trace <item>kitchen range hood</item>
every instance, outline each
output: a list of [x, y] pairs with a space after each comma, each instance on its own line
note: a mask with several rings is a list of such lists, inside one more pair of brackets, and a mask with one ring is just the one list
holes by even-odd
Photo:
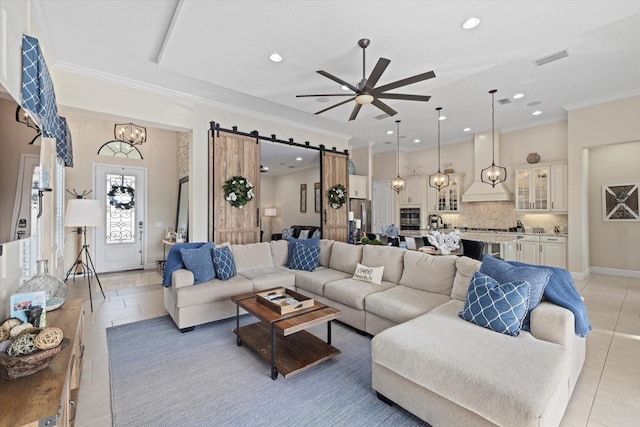
[[[493, 187], [489, 184], [483, 183], [480, 178], [482, 169], [491, 165], [492, 161], [492, 139], [491, 131], [481, 133], [474, 134], [474, 181], [467, 191], [462, 195], [462, 202], [510, 201], [513, 201], [513, 195], [501, 181]], [[497, 128], [495, 131], [495, 160], [496, 164], [500, 164], [499, 159], [499, 147], [500, 133]]]

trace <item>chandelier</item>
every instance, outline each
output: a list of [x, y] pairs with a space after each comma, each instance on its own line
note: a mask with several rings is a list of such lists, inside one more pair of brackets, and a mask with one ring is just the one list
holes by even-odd
[[393, 190], [394, 190], [398, 193], [405, 189], [406, 183], [404, 179], [399, 176], [399, 139], [400, 137], [399, 132], [399, 128], [400, 120], [396, 120], [397, 126], [397, 152], [396, 156], [397, 158], [397, 177], [393, 179], [391, 185]]
[[146, 128], [141, 126], [136, 125], [132, 123], [128, 123], [124, 124], [114, 124], [114, 138], [120, 141], [128, 143], [132, 145], [139, 145], [146, 142]]
[[443, 188], [449, 186], [449, 176], [446, 174], [441, 172], [440, 165], [440, 131], [441, 113], [442, 107], [436, 108], [438, 119], [437, 127], [438, 131], [437, 133], [438, 151], [438, 172], [429, 176], [429, 186], [438, 190]]
[[492, 164], [488, 167], [481, 170], [481, 182], [488, 184], [494, 187], [499, 183], [505, 181], [506, 179], [507, 172], [505, 167], [495, 165], [495, 103], [494, 98], [497, 91], [496, 89], [488, 91], [492, 97]]

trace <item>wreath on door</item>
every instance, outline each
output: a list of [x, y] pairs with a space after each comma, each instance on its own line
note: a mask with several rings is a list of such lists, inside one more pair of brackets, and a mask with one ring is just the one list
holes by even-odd
[[346, 202], [346, 188], [341, 184], [336, 184], [330, 188], [328, 192], [328, 196], [331, 207], [337, 209], [343, 206]]
[[253, 184], [244, 177], [240, 176], [234, 176], [225, 182], [223, 188], [225, 192], [225, 200], [229, 202], [233, 207], [243, 208], [243, 206], [253, 199], [255, 195], [253, 189], [254, 188]]
[[111, 191], [107, 193], [109, 204], [113, 206], [117, 209], [129, 210], [135, 207], [135, 191], [132, 187], [128, 186], [120, 185], [112, 185]]

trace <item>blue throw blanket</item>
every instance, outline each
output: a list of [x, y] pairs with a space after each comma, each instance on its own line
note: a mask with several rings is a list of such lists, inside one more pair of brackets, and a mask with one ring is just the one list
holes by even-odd
[[592, 329], [585, 304], [576, 287], [570, 274], [567, 270], [554, 267], [542, 266], [538, 266], [512, 261], [508, 262], [515, 266], [520, 266], [539, 267], [551, 269], [553, 272], [544, 291], [543, 295], [551, 302], [569, 310], [574, 314], [575, 320], [575, 332], [579, 337], [587, 337]]
[[188, 249], [192, 249], [201, 247], [206, 242], [195, 242], [191, 243], [183, 243], [172, 246], [166, 258], [163, 273], [163, 287], [171, 287], [171, 276], [173, 272], [184, 267], [181, 254], [180, 249], [184, 248]]

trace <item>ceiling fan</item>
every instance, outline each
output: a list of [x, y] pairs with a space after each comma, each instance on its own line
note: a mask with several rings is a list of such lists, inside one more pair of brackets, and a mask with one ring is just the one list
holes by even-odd
[[390, 93], [386, 93], [387, 91], [419, 82], [435, 77], [435, 73], [431, 71], [403, 79], [377, 87], [375, 86], [391, 61], [385, 58], [380, 58], [368, 78], [365, 78], [365, 50], [370, 45], [370, 40], [365, 38], [358, 41], [358, 46], [362, 47], [363, 63], [363, 76], [361, 81], [355, 86], [323, 70], [317, 70], [318, 73], [350, 89], [355, 93], [329, 94], [299, 95], [295, 97], [321, 97], [348, 96], [350, 98], [315, 113], [317, 115], [355, 100], [356, 102], [348, 121], [354, 120], [357, 116], [362, 106], [362, 105], [371, 103], [378, 108], [390, 116], [397, 114], [395, 110], [388, 105], [381, 101], [381, 99], [393, 99], [398, 100], [421, 101], [425, 102], [429, 101], [430, 96]]

